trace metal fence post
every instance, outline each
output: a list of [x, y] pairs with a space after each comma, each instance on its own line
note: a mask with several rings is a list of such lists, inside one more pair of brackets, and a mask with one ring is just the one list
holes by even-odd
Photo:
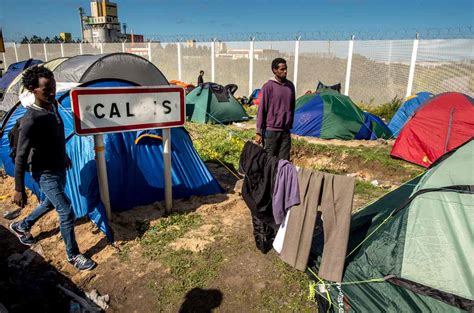
[[6, 57], [5, 53], [2, 53], [3, 57], [3, 62], [5, 71], [8, 67], [8, 65], [6, 61]]
[[420, 34], [416, 33], [416, 37], [413, 43], [413, 47], [412, 51], [411, 60], [410, 64], [408, 81], [407, 86], [406, 97], [408, 97], [411, 95], [412, 91], [414, 76], [416, 62], [418, 46], [419, 42], [419, 35]]
[[301, 36], [298, 36], [295, 42], [295, 53], [294, 72], [294, 77], [293, 81], [295, 89], [295, 92], [297, 89], [298, 69], [299, 59], [299, 52], [300, 40]]
[[100, 54], [103, 54], [103, 44], [104, 43], [100, 42]]
[[149, 62], [152, 62], [151, 46], [151, 39], [148, 43], [148, 58]]
[[28, 42], [28, 46], [29, 56], [30, 60], [32, 57], [31, 46], [30, 42]]
[[349, 43], [348, 56], [347, 66], [346, 73], [346, 77], [344, 85], [345, 85], [344, 91], [344, 95], [348, 96], [349, 94], [350, 79], [351, 73], [352, 60], [354, 41], [355, 37], [353, 34]]
[[211, 44], [211, 81], [214, 82], [215, 82], [215, 39], [212, 39]]
[[253, 89], [252, 90], [253, 82], [253, 74], [254, 56], [254, 42], [255, 38], [253, 36], [250, 41], [249, 58], [249, 95], [252, 93]]
[[62, 41], [60, 44], [61, 53], [61, 57], [64, 57], [64, 47]]
[[122, 41], [122, 53], [125, 53], [125, 41]]
[[13, 44], [15, 55], [16, 62], [17, 62], [19, 61], [18, 56], [17, 48], [16, 43], [15, 41]]
[[178, 66], [178, 80], [181, 81], [182, 81], [182, 72], [181, 55], [181, 45], [179, 40], [177, 43], [177, 48]]
[[43, 43], [44, 52], [45, 58], [45, 62], [49, 61], [48, 60], [47, 50], [46, 43]]
[[83, 55], [83, 51], [82, 42], [80, 42], [79, 45], [80, 55]]

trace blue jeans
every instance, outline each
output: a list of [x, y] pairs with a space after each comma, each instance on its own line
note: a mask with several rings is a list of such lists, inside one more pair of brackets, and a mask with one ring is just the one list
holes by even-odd
[[66, 181], [66, 176], [65, 172], [40, 172], [38, 173], [32, 173], [33, 178], [39, 185], [41, 190], [45, 195], [45, 199], [41, 202], [39, 206], [34, 209], [32, 213], [21, 222], [21, 227], [28, 231], [39, 218], [54, 208], [55, 208], [59, 216], [60, 229], [61, 235], [65, 243], [67, 256], [71, 258], [80, 253], [75, 239], [74, 226], [75, 218], [70, 199], [66, 195], [64, 190]]

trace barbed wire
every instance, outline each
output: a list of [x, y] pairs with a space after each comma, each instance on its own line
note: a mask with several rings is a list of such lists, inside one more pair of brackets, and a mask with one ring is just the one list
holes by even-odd
[[[415, 28], [395, 29], [375, 30], [371, 29], [350, 31], [344, 30], [324, 30], [302, 31], [282, 33], [283, 32], [242, 32], [220, 33], [192, 34], [144, 34], [146, 41], [159, 42], [178, 42], [193, 41], [200, 42], [223, 41], [231, 42], [234, 41], [247, 41], [251, 40], [260, 41], [293, 41], [297, 39], [304, 41], [315, 41], [322, 40], [341, 41], [350, 40], [353, 35], [355, 40], [409, 40], [417, 37], [421, 40], [448, 39], [474, 39], [474, 26], [458, 26], [460, 27], [428, 28]], [[5, 42], [20, 42], [17, 40], [5, 38]]]

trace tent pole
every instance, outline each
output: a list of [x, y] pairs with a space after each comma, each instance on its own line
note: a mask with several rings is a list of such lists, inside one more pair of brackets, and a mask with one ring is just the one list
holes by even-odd
[[165, 210], [166, 214], [171, 213], [172, 207], [172, 183], [171, 170], [172, 166], [171, 161], [171, 132], [170, 128], [166, 128], [162, 130], [163, 138], [163, 148], [164, 170], [164, 179], [165, 179], [164, 183], [165, 187]]
[[253, 74], [254, 56], [254, 42], [255, 38], [253, 36], [250, 41], [249, 58], [249, 95], [251, 94], [253, 90], [252, 85], [253, 87]]
[[105, 156], [105, 151], [103, 138], [103, 134], [98, 134], [93, 136], [94, 138], [95, 151], [97, 167], [99, 182], [99, 187], [100, 191], [101, 199], [105, 207], [107, 217], [108, 221], [112, 220], [110, 199], [108, 181], [106, 165]]
[[345, 86], [344, 95], [348, 96], [349, 94], [350, 78], [351, 74], [352, 58], [353, 52], [354, 40], [355, 36], [353, 34], [349, 43], [348, 57], [346, 73]]
[[406, 97], [408, 97], [411, 95], [412, 91], [414, 76], [416, 62], [418, 46], [419, 42], [419, 35], [420, 34], [416, 33], [416, 37], [413, 43], [413, 47], [410, 64], [408, 81], [407, 86]]

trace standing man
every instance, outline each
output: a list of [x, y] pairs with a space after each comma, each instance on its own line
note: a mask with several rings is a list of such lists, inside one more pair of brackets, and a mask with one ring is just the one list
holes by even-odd
[[47, 68], [40, 66], [35, 66], [27, 70], [23, 75], [23, 83], [25, 88], [34, 94], [35, 102], [27, 111], [21, 121], [15, 159], [15, 192], [12, 201], [23, 208], [27, 202], [27, 197], [24, 184], [25, 171], [29, 168], [33, 178], [39, 185], [46, 198], [35, 208], [31, 214], [22, 221], [11, 223], [10, 228], [24, 245], [31, 245], [36, 242], [29, 231], [38, 219], [54, 207], [59, 215], [60, 232], [66, 247], [67, 259], [77, 270], [90, 270], [97, 264], [93, 261], [80, 254], [74, 232], [74, 222], [75, 218], [71, 203], [64, 191], [66, 180], [66, 170], [71, 167], [71, 161], [66, 153], [64, 125], [57, 109], [57, 103], [55, 99], [56, 89], [56, 83], [52, 72]]
[[197, 85], [200, 86], [204, 83], [203, 77], [204, 73], [204, 72], [205, 71], [201, 70], [199, 75], [198, 77], [198, 81]]
[[264, 149], [271, 155], [288, 161], [290, 157], [291, 141], [290, 129], [292, 128], [295, 108], [295, 88], [292, 82], [287, 79], [287, 66], [286, 61], [282, 58], [277, 58], [272, 61], [272, 69], [274, 77], [266, 82], [261, 89], [262, 95], [262, 99], [258, 109], [257, 118], [255, 142], [259, 144], [263, 143]]

